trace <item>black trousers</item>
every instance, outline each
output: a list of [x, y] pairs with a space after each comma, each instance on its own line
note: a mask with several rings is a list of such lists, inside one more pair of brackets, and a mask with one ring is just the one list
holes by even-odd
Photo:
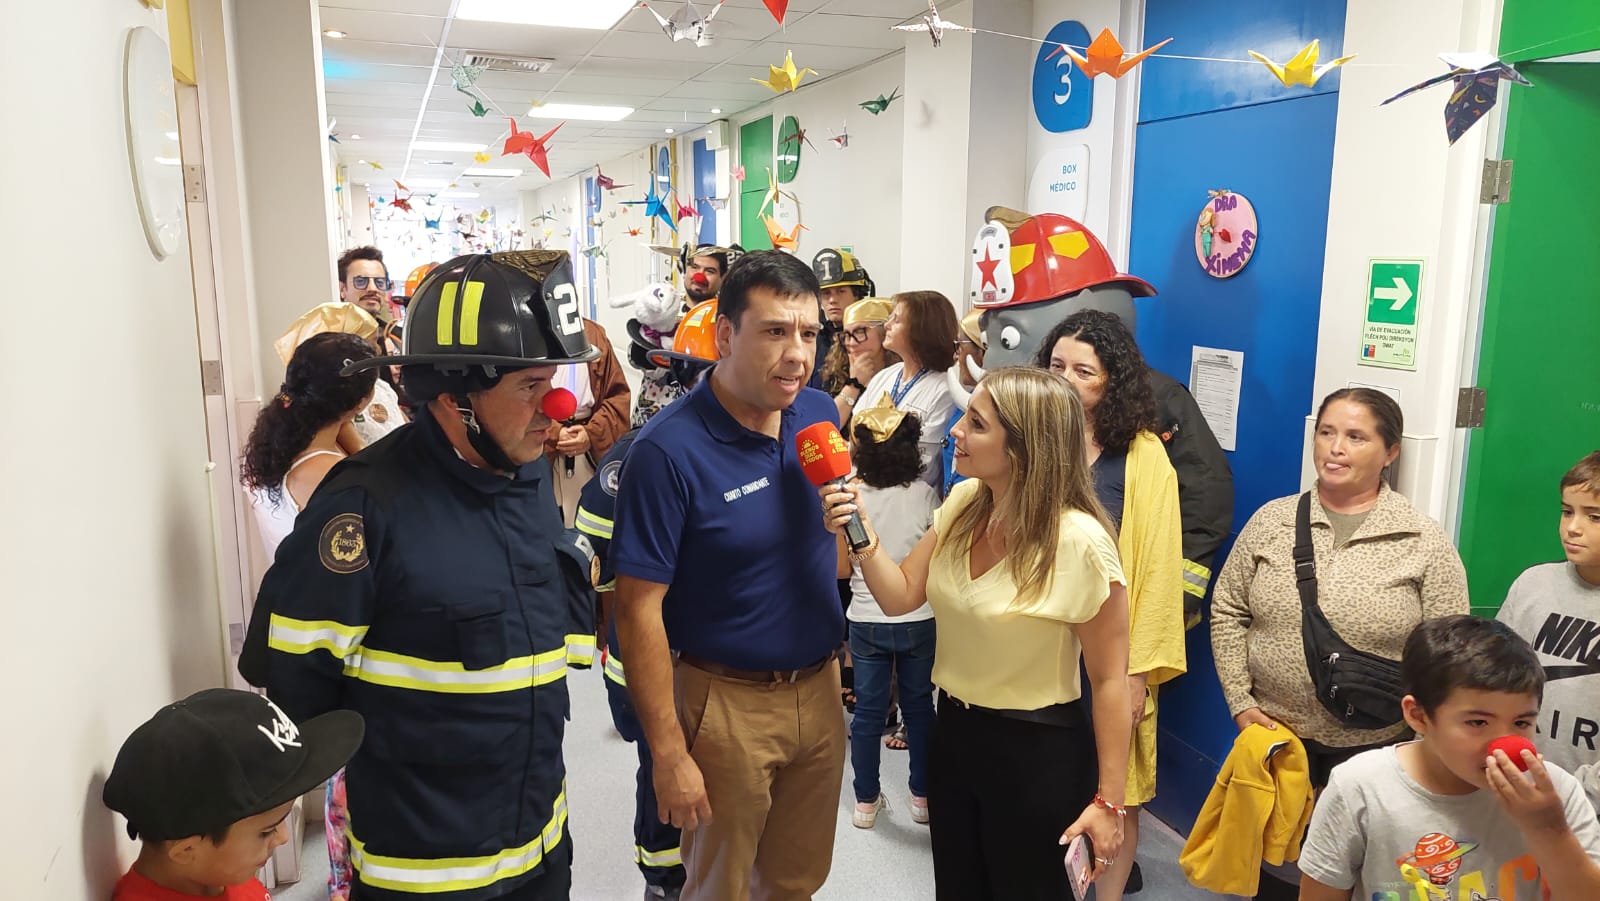
[[1057, 726], [1017, 721], [986, 711], [962, 707], [941, 697], [935, 726], [929, 777], [930, 825], [937, 900], [948, 901], [1058, 901], [1072, 897], [1064, 863], [1065, 849], [1057, 843], [1062, 833], [1092, 801], [1098, 784], [1097, 757], [1092, 730], [1081, 703], [1075, 703], [1077, 726]]
[[[569, 832], [555, 849], [545, 855], [541, 875], [516, 887], [506, 894], [492, 896], [493, 901], [569, 901], [572, 881], [572, 840]], [[372, 889], [362, 886], [358, 877], [352, 881], [350, 901], [396, 901], [400, 899], [414, 899], [418, 901], [435, 896]]]

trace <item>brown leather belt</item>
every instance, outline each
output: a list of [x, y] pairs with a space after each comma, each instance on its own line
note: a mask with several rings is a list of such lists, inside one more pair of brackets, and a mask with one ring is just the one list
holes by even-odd
[[783, 683], [793, 683], [820, 672], [834, 660], [834, 653], [829, 654], [816, 663], [793, 670], [775, 671], [749, 671], [732, 668], [715, 662], [676, 652], [675, 657], [679, 661], [713, 675], [743, 681], [766, 684]]

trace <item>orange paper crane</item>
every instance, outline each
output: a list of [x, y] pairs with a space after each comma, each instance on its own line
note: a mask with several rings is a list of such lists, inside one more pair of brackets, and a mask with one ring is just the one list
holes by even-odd
[[1107, 74], [1114, 78], [1120, 78], [1173, 39], [1169, 38], [1132, 56], [1125, 57], [1125, 50], [1109, 29], [1104, 29], [1087, 48], [1087, 55], [1081, 55], [1065, 44], [1061, 44], [1046, 57], [1048, 59], [1062, 52], [1066, 53], [1089, 78], [1102, 74]]
[[512, 135], [505, 140], [502, 156], [523, 153], [549, 178], [551, 173], [548, 164], [548, 147], [546, 143], [565, 122], [560, 123], [542, 136], [535, 137], [532, 132], [519, 132], [514, 119], [508, 119], [511, 124]]
[[800, 231], [807, 228], [802, 224], [797, 224], [791, 232], [785, 233], [780, 223], [770, 216], [763, 215], [763, 220], [771, 242], [774, 248], [793, 252], [797, 250]]

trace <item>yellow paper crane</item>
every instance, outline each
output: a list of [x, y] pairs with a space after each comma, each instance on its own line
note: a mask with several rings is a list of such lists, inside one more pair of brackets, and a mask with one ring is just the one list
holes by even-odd
[[492, 160], [490, 154], [486, 152], [478, 152], [473, 155], [474, 162], [481, 165], [489, 163]]
[[764, 80], [751, 77], [753, 82], [766, 86], [775, 93], [782, 93], [796, 90], [805, 74], [818, 74], [814, 69], [806, 68], [797, 70], [790, 50], [786, 54], [785, 62], [782, 68], [769, 65], [770, 74], [768, 79]]
[[1107, 74], [1114, 78], [1120, 78], [1173, 39], [1169, 38], [1126, 58], [1124, 49], [1113, 33], [1107, 28], [1102, 31], [1087, 48], [1087, 55], [1081, 55], [1065, 44], [1061, 44], [1048, 55], [1047, 59], [1061, 52], [1066, 53], [1090, 79], [1101, 74]]
[[799, 232], [807, 227], [802, 224], [796, 224], [792, 232], [786, 233], [781, 224], [771, 217], [763, 215], [762, 218], [773, 246], [777, 249], [793, 252], [798, 248]]
[[781, 202], [782, 197], [787, 197], [798, 204], [798, 197], [790, 192], [783, 190], [779, 187], [770, 167], [767, 170], [769, 185], [757, 215], [764, 215], [769, 206]]
[[1264, 64], [1287, 88], [1299, 85], [1313, 87], [1319, 79], [1333, 69], [1355, 58], [1354, 54], [1338, 58], [1320, 66], [1317, 65], [1320, 51], [1319, 39], [1313, 39], [1287, 62], [1280, 65], [1262, 54], [1252, 50], [1248, 52], [1250, 56]]

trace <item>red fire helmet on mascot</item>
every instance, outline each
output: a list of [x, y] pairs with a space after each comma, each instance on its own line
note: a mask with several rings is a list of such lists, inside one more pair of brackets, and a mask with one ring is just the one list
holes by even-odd
[[1030, 215], [1002, 207], [993, 207], [987, 212], [985, 225], [979, 230], [973, 249], [972, 304], [983, 309], [1035, 303], [1063, 297], [1100, 285], [1121, 284], [1134, 296], [1155, 296], [1156, 290], [1147, 282], [1135, 276], [1119, 273], [1101, 242], [1079, 222], [1055, 212]]

